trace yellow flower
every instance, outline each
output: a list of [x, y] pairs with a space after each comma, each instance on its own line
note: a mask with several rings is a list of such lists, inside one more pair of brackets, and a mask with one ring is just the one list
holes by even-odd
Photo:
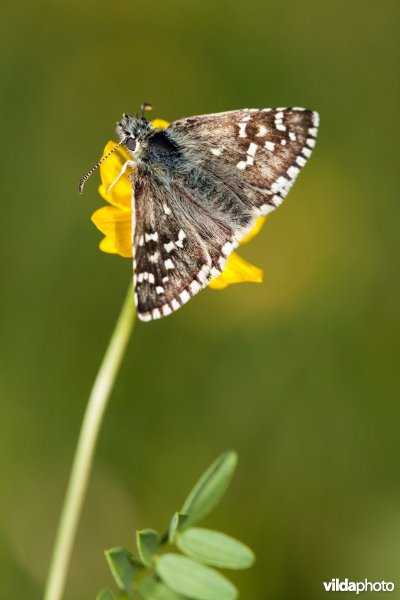
[[[95, 211], [91, 218], [94, 224], [105, 236], [98, 245], [102, 251], [107, 253], [118, 254], [123, 257], [132, 257], [132, 232], [131, 228], [132, 216], [131, 204], [132, 186], [127, 174], [122, 175], [108, 192], [107, 187], [117, 178], [126, 160], [132, 158], [122, 144], [100, 167], [101, 183], [99, 187], [99, 194], [110, 204]], [[263, 282], [263, 271], [240, 257], [236, 252], [232, 252], [221, 275], [209, 283], [209, 287], [215, 289], [222, 289], [233, 283], [248, 282]], [[255, 226], [241, 242], [241, 244], [248, 242], [259, 232], [264, 223], [266, 217], [260, 217], [257, 221]], [[169, 123], [161, 119], [156, 119], [151, 122], [155, 128], [165, 129]], [[117, 143], [113, 141], [109, 141], [104, 149], [103, 156], [107, 154]]]

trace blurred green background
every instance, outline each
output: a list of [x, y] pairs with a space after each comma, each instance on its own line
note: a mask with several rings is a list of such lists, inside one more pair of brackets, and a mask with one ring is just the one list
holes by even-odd
[[400, 598], [400, 547], [399, 406], [395, 383], [398, 374], [399, 292], [396, 252], [399, 212], [396, 155], [398, 151], [398, 2], [392, 1], [227, 2], [170, 0], [98, 2], [26, 0], [3, 7], [1, 67], [2, 168], [0, 426], [0, 598], [40, 600], [63, 496], [87, 396], [125, 294], [132, 268], [128, 260], [98, 252], [101, 235], [90, 222], [90, 214], [104, 203], [98, 195], [96, 177], [89, 181], [83, 198], [75, 191], [80, 176], [98, 159], [122, 112], [135, 112], [143, 100], [153, 102], [155, 116], [171, 120], [189, 115], [249, 107], [305, 105], [321, 112], [321, 127], [316, 151], [282, 208], [269, 218], [263, 232], [240, 254], [265, 269], [265, 282], [203, 292], [178, 313], [157, 323], [137, 325], [106, 417], [68, 579], [66, 600], [91, 599], [102, 585], [113, 585], [102, 549], [121, 544], [133, 548], [135, 529], [149, 526], [162, 529], [199, 475], [220, 452], [232, 446], [241, 455], [237, 475], [222, 505], [204, 522], [237, 536], [255, 549], [258, 559], [255, 568], [233, 576], [244, 599], [314, 599], [326, 597], [321, 583], [334, 577], [394, 581], [398, 589], [390, 596]]

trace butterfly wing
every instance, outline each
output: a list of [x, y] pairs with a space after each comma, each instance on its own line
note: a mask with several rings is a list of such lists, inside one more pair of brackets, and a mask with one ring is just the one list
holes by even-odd
[[279, 108], [277, 109], [247, 109], [185, 118], [174, 122], [167, 129], [179, 145], [195, 156], [197, 161], [202, 167], [215, 174], [222, 173], [226, 181], [241, 179], [243, 188], [252, 205], [255, 215], [266, 215], [280, 205], [310, 156], [315, 145], [319, 120], [318, 113], [302, 108]]
[[[133, 235], [136, 301], [139, 317], [145, 321], [166, 316], [178, 308], [220, 274], [230, 253], [253, 226], [257, 218], [275, 209], [283, 200], [301, 169], [311, 154], [317, 131], [318, 115], [310, 110], [296, 109], [249, 109], [188, 118], [173, 122], [164, 133], [168, 138], [161, 143], [160, 134], [143, 161], [137, 164], [133, 178], [134, 216]], [[168, 155], [169, 146], [174, 148], [172, 161]]]
[[168, 181], [168, 187], [146, 175], [141, 175], [139, 169], [134, 182], [134, 200], [135, 208], [134, 231], [134, 271], [135, 297], [139, 318], [146, 321], [168, 315], [179, 308], [221, 272], [231, 251], [232, 229], [226, 224], [213, 217], [197, 204], [196, 199], [187, 188], [180, 184], [183, 180]]

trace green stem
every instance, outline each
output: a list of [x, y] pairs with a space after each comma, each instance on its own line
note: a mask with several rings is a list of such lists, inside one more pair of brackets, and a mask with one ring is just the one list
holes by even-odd
[[98, 435], [108, 401], [124, 356], [127, 345], [134, 326], [136, 313], [133, 295], [133, 287], [131, 284], [107, 349], [90, 394], [81, 429], [59, 524], [47, 581], [44, 600], [60, 600], [63, 594], [68, 569], [73, 546], [89, 480]]

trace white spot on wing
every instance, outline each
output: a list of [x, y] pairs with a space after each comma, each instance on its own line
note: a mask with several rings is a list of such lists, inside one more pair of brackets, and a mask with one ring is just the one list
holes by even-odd
[[181, 306], [181, 304], [177, 301], [178, 300], [174, 298], [171, 302], [172, 308], [175, 310], [179, 309]]
[[266, 141], [264, 145], [266, 149], [272, 152], [275, 148], [275, 143], [268, 141]]
[[246, 137], [246, 128], [247, 124], [246, 122], [242, 123], [238, 123], [239, 129], [239, 137], [244, 138]]
[[275, 115], [274, 123], [277, 130], [284, 131], [286, 131], [286, 127], [287, 126], [283, 125], [283, 119], [284, 115], [282, 111], [278, 109], [278, 111]]
[[197, 275], [197, 279], [202, 283], [204, 284], [207, 280], [210, 269], [209, 265], [205, 264], [204, 264]]
[[230, 242], [226, 242], [222, 248], [221, 250], [224, 255], [227, 256], [233, 251], [234, 247]]
[[274, 210], [275, 208], [275, 207], [269, 204], [265, 203], [266, 204], [261, 205], [259, 209], [262, 216], [264, 216], [268, 214]]
[[138, 313], [139, 319], [146, 322], [151, 320], [152, 318], [152, 314], [149, 312], [145, 312], [147, 313]]
[[184, 290], [180, 293], [180, 297], [183, 303], [185, 303], [189, 301], [191, 297], [188, 291], [186, 290]]
[[222, 152], [222, 149], [220, 148], [212, 148], [210, 152], [216, 156], [220, 156]]
[[294, 166], [292, 166], [287, 170], [287, 174], [293, 179], [297, 176], [300, 171], [300, 169]]
[[319, 126], [319, 122], [320, 120], [319, 115], [315, 110], [312, 114], [312, 121], [314, 126], [317, 127]]
[[178, 235], [178, 239], [175, 243], [175, 245], [181, 248], [183, 248], [183, 242], [186, 237], [187, 237], [185, 233], [182, 229], [180, 229]]
[[253, 157], [254, 157], [258, 148], [258, 145], [254, 143], [250, 143], [249, 147], [247, 151], [248, 156]]
[[274, 195], [272, 198], [273, 204], [274, 202], [275, 207], [279, 207], [282, 203], [283, 202], [283, 198], [282, 197], [278, 195]]
[[171, 241], [164, 245], [165, 248], [168, 253], [172, 252], [172, 251], [175, 247], [175, 246], [174, 242]]
[[160, 254], [158, 250], [151, 255], [149, 255], [149, 260], [152, 264], [156, 264], [159, 260], [160, 258]]
[[164, 264], [166, 269], [169, 270], [171, 270], [175, 268], [175, 266], [171, 259], [167, 259]]
[[194, 280], [193, 280], [190, 285], [192, 293], [193, 294], [195, 294], [202, 289], [198, 281]]
[[271, 188], [272, 191], [275, 192], [279, 192], [287, 186], [288, 182], [288, 181], [285, 177], [281, 176], [276, 181], [272, 183]]
[[254, 157], [258, 148], [258, 145], [252, 142], [249, 145], [247, 152], [247, 156], [246, 161], [240, 161], [236, 166], [238, 169], [243, 170], [248, 166], [250, 166], [254, 164]]

